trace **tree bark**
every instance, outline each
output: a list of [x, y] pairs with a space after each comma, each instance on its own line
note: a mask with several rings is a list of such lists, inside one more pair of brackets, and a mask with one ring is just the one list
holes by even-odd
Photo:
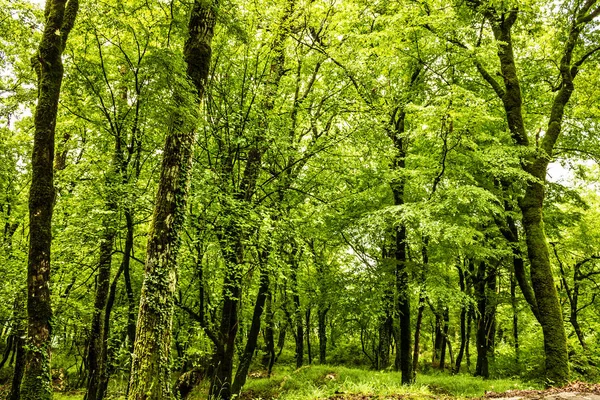
[[32, 60], [38, 79], [38, 101], [34, 116], [34, 137], [32, 157], [32, 172], [29, 196], [29, 225], [30, 233], [27, 280], [28, 292], [27, 308], [28, 314], [28, 323], [27, 346], [24, 377], [21, 389], [22, 400], [52, 399], [52, 386], [50, 370], [51, 350], [50, 346], [52, 310], [50, 296], [50, 268], [52, 233], [51, 223], [55, 196], [53, 163], [54, 159], [55, 130], [63, 73], [62, 55], [70, 32], [74, 24], [78, 9], [78, 0], [47, 0], [45, 8], [45, 26], [37, 53]]

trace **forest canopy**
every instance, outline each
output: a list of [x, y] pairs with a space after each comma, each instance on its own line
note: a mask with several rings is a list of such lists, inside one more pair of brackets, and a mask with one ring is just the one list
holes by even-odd
[[[527, 0], [409, 0], [387, 1], [345, 0], [163, 0], [47, 1], [0, 0], [0, 275], [0, 388], [9, 400], [51, 399], [54, 392], [73, 391], [87, 400], [265, 397], [245, 388], [250, 377], [267, 378], [288, 367], [294, 370], [313, 364], [387, 372], [403, 386], [432, 373], [515, 379], [537, 385], [561, 387], [575, 380], [600, 381], [600, 207], [600, 3], [596, 0], [535, 1]], [[321, 379], [336, 380], [336, 372]]]

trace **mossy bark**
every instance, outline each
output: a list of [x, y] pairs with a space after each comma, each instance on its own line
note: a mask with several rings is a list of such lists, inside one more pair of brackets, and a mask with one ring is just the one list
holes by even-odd
[[63, 74], [62, 54], [69, 34], [74, 24], [78, 9], [78, 0], [48, 0], [45, 9], [45, 26], [37, 53], [32, 60], [38, 79], [38, 101], [34, 116], [34, 139], [32, 157], [32, 172], [29, 196], [29, 224], [30, 234], [27, 277], [28, 295], [27, 303], [28, 321], [27, 347], [24, 377], [21, 389], [21, 399], [26, 400], [51, 399], [52, 391], [50, 368], [50, 344], [52, 311], [50, 299], [50, 256], [52, 236], [51, 225], [55, 194], [53, 169], [56, 121]]

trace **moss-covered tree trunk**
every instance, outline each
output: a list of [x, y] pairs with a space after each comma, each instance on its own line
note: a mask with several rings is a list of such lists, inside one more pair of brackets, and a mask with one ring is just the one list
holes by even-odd
[[528, 256], [530, 263], [530, 276], [538, 312], [537, 316], [543, 331], [546, 362], [546, 377], [548, 385], [562, 385], [569, 381], [569, 369], [566, 337], [561, 309], [551, 267], [543, 220], [543, 204], [545, 196], [545, 183], [548, 165], [552, 157], [555, 144], [560, 136], [565, 108], [574, 90], [574, 80], [581, 66], [596, 50], [584, 53], [578, 60], [573, 60], [573, 54], [580, 41], [580, 35], [587, 25], [600, 15], [600, 9], [596, 8], [596, 0], [591, 0], [573, 4], [575, 8], [571, 14], [568, 34], [565, 39], [559, 66], [560, 78], [553, 101], [545, 134], [533, 149], [524, 126], [520, 83], [513, 51], [512, 29], [519, 15], [519, 10], [515, 8], [497, 10], [493, 7], [481, 7], [479, 0], [471, 3], [474, 8], [483, 13], [491, 25], [494, 36], [498, 43], [498, 55], [503, 81], [503, 85], [476, 60], [475, 64], [482, 76], [491, 86], [503, 103], [509, 129], [516, 144], [530, 150], [522, 162], [523, 170], [530, 174], [532, 178], [527, 184], [526, 191], [519, 204], [523, 217], [522, 221], [525, 232]]
[[21, 389], [22, 400], [48, 399], [52, 397], [50, 366], [51, 351], [50, 346], [52, 310], [50, 296], [50, 257], [52, 237], [51, 225], [55, 194], [53, 169], [56, 121], [63, 74], [62, 54], [69, 34], [74, 24], [78, 9], [78, 0], [48, 0], [45, 7], [45, 26], [37, 53], [32, 60], [38, 79], [38, 100], [34, 116], [34, 139], [32, 157], [32, 171], [29, 198], [29, 247], [27, 280], [28, 292], [27, 304], [28, 318], [27, 350], [24, 377]]
[[[141, 295], [129, 388], [128, 399], [133, 400], [150, 399], [155, 400], [172, 398], [173, 394], [169, 366], [174, 294], [176, 287], [176, 261], [179, 243], [179, 234], [184, 221], [185, 207], [188, 189], [188, 178], [192, 160], [193, 146], [195, 138], [195, 129], [184, 118], [184, 110], [176, 110], [165, 143], [158, 191], [149, 235], [145, 266], [145, 274]], [[187, 65], [187, 74], [195, 86], [198, 101], [193, 104], [184, 104], [184, 95], [173, 93], [178, 107], [195, 107], [204, 94], [204, 85], [208, 76], [212, 50], [211, 45], [216, 18], [215, 4], [197, 0], [193, 6], [188, 27], [189, 36], [185, 43], [184, 54]], [[176, 91], [184, 88], [175, 88]]]

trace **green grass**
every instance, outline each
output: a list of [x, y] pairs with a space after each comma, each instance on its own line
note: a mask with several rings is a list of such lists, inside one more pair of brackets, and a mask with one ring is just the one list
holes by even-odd
[[506, 379], [485, 380], [467, 375], [448, 375], [444, 374], [424, 375], [419, 375], [415, 384], [408, 386], [401, 385], [400, 373], [394, 372], [382, 372], [342, 367], [324, 366], [308, 366], [296, 371], [289, 369], [277, 369], [271, 378], [250, 378], [242, 394], [243, 400], [247, 400], [255, 398], [266, 399], [277, 398], [281, 400], [305, 400], [329, 398], [334, 396], [351, 398], [356, 394], [375, 395], [382, 399], [396, 397], [403, 395], [411, 399], [453, 398], [462, 399], [482, 396], [488, 391], [502, 392], [511, 389], [524, 389], [537, 387], [516, 380]]
[[[271, 377], [249, 377], [240, 400], [260, 399], [265, 400], [275, 399], [282, 400], [308, 400], [325, 399], [334, 397], [340, 400], [365, 400], [362, 396], [375, 397], [382, 400], [403, 398], [413, 400], [452, 399], [465, 399], [482, 397], [487, 391], [502, 392], [512, 389], [541, 389], [539, 385], [508, 379], [494, 379], [486, 380], [465, 374], [453, 375], [437, 373], [427, 375], [419, 374], [415, 384], [408, 386], [401, 385], [401, 375], [397, 372], [385, 372], [335, 366], [311, 365], [297, 370], [284, 366], [276, 369]], [[84, 397], [82, 392], [76, 393], [54, 393], [54, 400], [80, 400]], [[190, 400], [205, 400], [208, 387], [204, 382]], [[116, 397], [108, 397], [112, 399], [123, 399]]]

